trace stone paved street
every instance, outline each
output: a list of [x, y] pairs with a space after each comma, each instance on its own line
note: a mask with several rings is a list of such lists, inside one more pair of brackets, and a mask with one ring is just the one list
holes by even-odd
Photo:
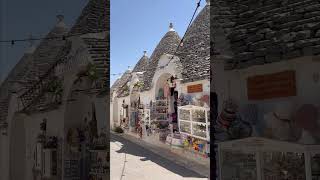
[[111, 180], [206, 180], [208, 179], [190, 170], [160, 156], [144, 148], [121, 137], [111, 134], [111, 143], [110, 147], [111, 153]]

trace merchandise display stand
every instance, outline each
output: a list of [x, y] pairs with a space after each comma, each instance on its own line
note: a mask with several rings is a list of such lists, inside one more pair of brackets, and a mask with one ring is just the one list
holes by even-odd
[[150, 114], [150, 109], [144, 109], [144, 116], [143, 119], [146, 126], [147, 124], [150, 128], [151, 125]]
[[320, 153], [320, 145], [304, 145], [282, 141], [278, 141], [265, 138], [255, 137], [241, 139], [217, 143], [218, 147], [219, 165], [218, 164], [219, 170], [220, 180], [282, 180], [319, 180], [320, 161], [319, 159]]
[[158, 99], [160, 100], [156, 100], [155, 109], [155, 120], [160, 122], [163, 121], [168, 121], [168, 101], [165, 99]]
[[90, 173], [91, 179], [98, 180], [107, 180], [107, 177], [109, 173], [109, 167], [107, 162], [108, 156], [107, 158], [108, 152], [105, 150], [89, 150], [90, 154]]
[[188, 106], [184, 106], [178, 107], [179, 121], [178, 119], [179, 133], [187, 135], [196, 138], [208, 141], [210, 141], [210, 135], [209, 137], [210, 131], [210, 125], [209, 114], [210, 116], [209, 108], [199, 107], [200, 106], [186, 105]]

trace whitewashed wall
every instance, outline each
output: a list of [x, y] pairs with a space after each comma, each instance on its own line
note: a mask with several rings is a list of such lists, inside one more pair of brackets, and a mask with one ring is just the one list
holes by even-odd
[[[215, 63], [214, 68], [215, 74], [213, 78], [214, 88], [218, 94], [219, 104], [219, 113], [221, 110], [222, 102], [228, 98], [230, 93], [230, 97], [234, 99], [238, 102], [240, 106], [249, 103], [255, 103], [264, 109], [264, 112], [268, 112], [272, 110], [275, 104], [281, 102], [288, 102], [293, 103], [296, 107], [302, 104], [307, 103], [311, 103], [316, 105], [320, 105], [320, 79], [317, 83], [313, 80], [313, 76], [319, 76], [320, 72], [320, 61], [315, 61], [310, 57], [305, 57], [301, 58], [288, 61], [284, 61], [276, 63], [268, 64], [261, 66], [256, 66], [243, 70], [239, 70], [224, 72], [223, 67], [223, 63]], [[293, 70], [296, 72], [296, 76], [297, 96], [295, 97], [283, 98], [279, 98], [267, 100], [259, 101], [248, 101], [247, 94], [247, 78], [251, 76], [267, 74], [284, 71], [286, 70]], [[228, 89], [228, 81], [230, 81], [230, 86]]]

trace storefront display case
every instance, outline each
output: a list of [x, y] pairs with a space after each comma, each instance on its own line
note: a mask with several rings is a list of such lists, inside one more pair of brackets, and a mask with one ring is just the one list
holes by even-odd
[[109, 173], [108, 153], [106, 150], [89, 150], [90, 154], [90, 177], [91, 179], [102, 180], [107, 180], [107, 177]]
[[155, 108], [155, 120], [158, 121], [168, 121], [168, 103], [166, 99], [158, 99], [157, 101], [156, 99]]
[[144, 109], [144, 116], [143, 119], [146, 126], [147, 124], [150, 128], [151, 125], [150, 114], [150, 109]]
[[242, 180], [319, 180], [319, 167], [320, 145], [304, 145], [282, 141], [278, 141], [265, 138], [254, 137], [247, 138], [223, 142], [217, 143], [218, 147], [219, 170], [220, 180], [235, 180], [233, 179]]
[[210, 139], [209, 135], [210, 123], [208, 118], [209, 116], [209, 108], [199, 107], [200, 106], [186, 105], [188, 106], [184, 106], [178, 107], [178, 115], [179, 119], [178, 122], [179, 128], [179, 132], [186, 135], [200, 139], [209, 141]]

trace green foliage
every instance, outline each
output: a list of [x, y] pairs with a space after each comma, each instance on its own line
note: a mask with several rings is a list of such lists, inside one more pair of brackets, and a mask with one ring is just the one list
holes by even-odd
[[139, 88], [143, 88], [144, 84], [143, 82], [139, 81], [135, 83], [134, 86], [135, 87]]
[[63, 86], [62, 81], [57, 78], [53, 78], [55, 79], [51, 81], [50, 82], [48, 85], [48, 92], [53, 94], [56, 95], [61, 95], [63, 91]]

